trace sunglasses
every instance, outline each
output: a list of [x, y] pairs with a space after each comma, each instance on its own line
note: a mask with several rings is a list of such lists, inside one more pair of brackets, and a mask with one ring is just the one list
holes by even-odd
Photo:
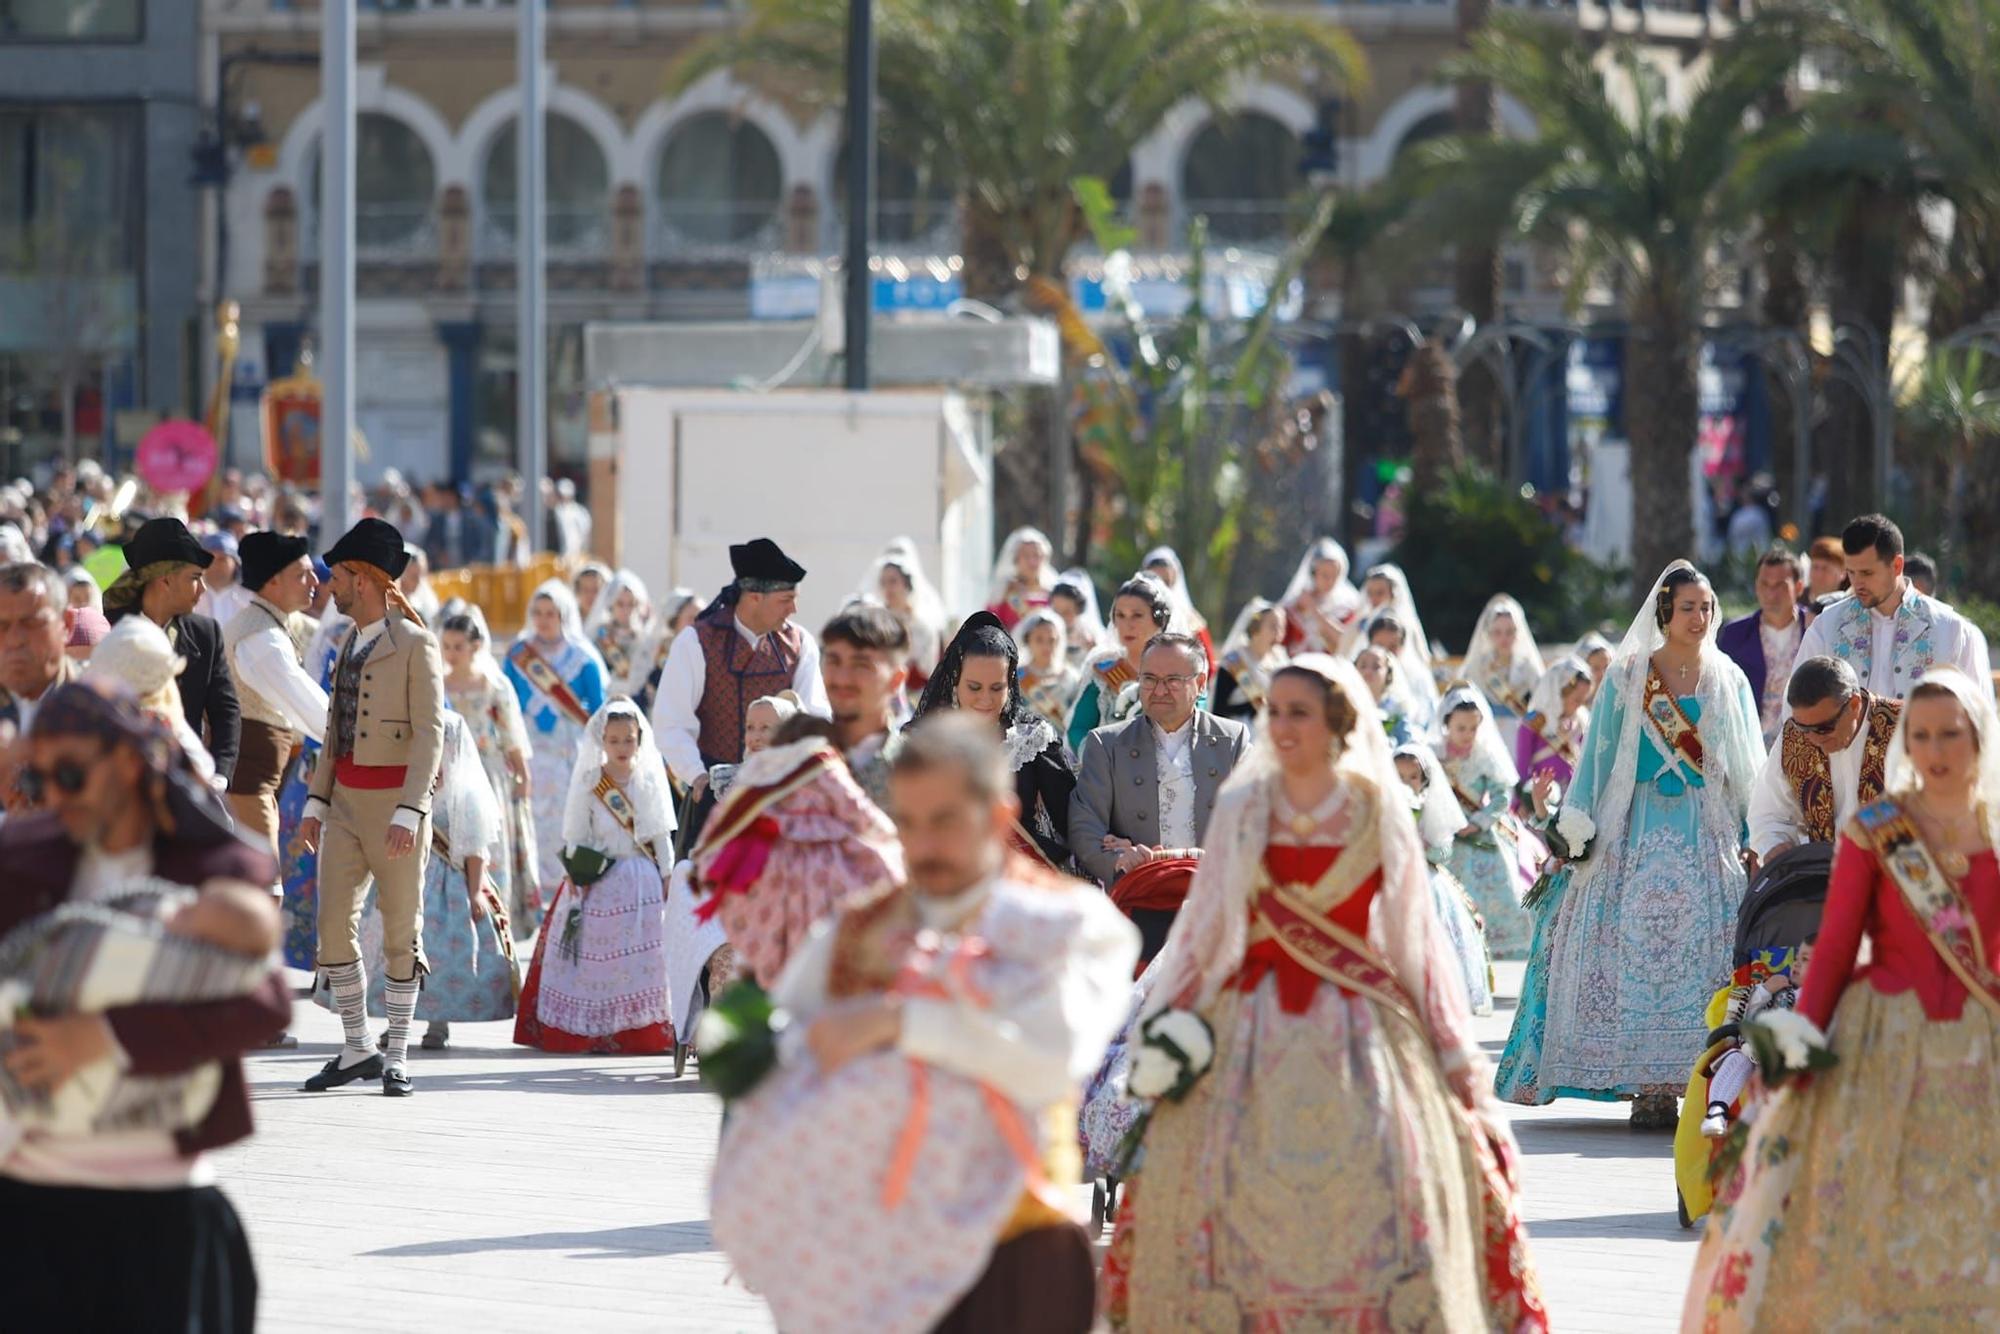
[[74, 796], [80, 793], [88, 782], [90, 772], [87, 767], [74, 761], [60, 761], [48, 771], [33, 767], [25, 767], [20, 771], [18, 780], [21, 791], [31, 801], [40, 802], [52, 787], [66, 796]]
[[1824, 723], [1809, 725], [1798, 722], [1796, 718], [1792, 719], [1793, 726], [1805, 734], [1815, 736], [1832, 736], [1841, 728], [1848, 711], [1848, 706], [1844, 704], [1836, 714]]

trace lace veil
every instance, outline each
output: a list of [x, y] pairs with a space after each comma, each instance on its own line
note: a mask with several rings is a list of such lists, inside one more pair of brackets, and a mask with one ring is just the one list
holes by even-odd
[[1519, 628], [1512, 655], [1515, 662], [1525, 661], [1531, 665], [1536, 679], [1541, 676], [1546, 666], [1521, 604], [1509, 594], [1495, 594], [1484, 607], [1474, 627], [1460, 674], [1473, 682], [1483, 684], [1492, 667], [1495, 655], [1491, 635], [1493, 621], [1504, 613]]
[[490, 858], [499, 841], [502, 818], [498, 802], [463, 716], [449, 709], [444, 712], [444, 727], [438, 785], [433, 803], [443, 814], [441, 825], [447, 832], [452, 863], [462, 866], [467, 857]]
[[[1924, 673], [1917, 685], [1940, 685], [1950, 690], [1961, 702], [1977, 735], [1979, 755], [1975, 789], [1988, 843], [2000, 848], [2000, 713], [1996, 713], [1994, 691], [1976, 682], [1955, 667], [1935, 667]], [[1923, 777], [1910, 762], [1904, 737], [1910, 710], [1905, 707], [1891, 742], [1887, 762], [1886, 791], [1900, 795], [1923, 788]]]
[[634, 808], [635, 838], [640, 842], [661, 844], [674, 833], [676, 822], [665, 763], [656, 745], [651, 725], [644, 713], [631, 699], [621, 696], [606, 702], [589, 720], [567, 794], [563, 823], [563, 844], [571, 849], [588, 844], [592, 807], [598, 802], [594, 793], [605, 763], [604, 740], [607, 724], [613, 719], [636, 720], [639, 730], [639, 747], [633, 761], [633, 774], [625, 790]]

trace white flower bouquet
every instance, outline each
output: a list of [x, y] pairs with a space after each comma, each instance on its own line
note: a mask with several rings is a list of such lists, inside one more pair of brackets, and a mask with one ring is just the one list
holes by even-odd
[[1588, 859], [1597, 833], [1597, 828], [1589, 812], [1582, 807], [1563, 803], [1551, 824], [1548, 840], [1551, 852], [1566, 861], [1583, 861]]
[[1152, 1103], [1136, 1118], [1117, 1149], [1114, 1175], [1127, 1176], [1138, 1154], [1157, 1103], [1161, 1100], [1182, 1101], [1214, 1063], [1214, 1032], [1200, 1014], [1184, 1009], [1167, 1009], [1140, 1024], [1137, 1045], [1131, 1053], [1125, 1081], [1128, 1096]]
[[1795, 1077], [1829, 1069], [1838, 1064], [1838, 1057], [1831, 1051], [1826, 1035], [1810, 1019], [1794, 1010], [1773, 1008], [1743, 1026], [1743, 1035], [1750, 1045], [1765, 1083], [1775, 1087]]

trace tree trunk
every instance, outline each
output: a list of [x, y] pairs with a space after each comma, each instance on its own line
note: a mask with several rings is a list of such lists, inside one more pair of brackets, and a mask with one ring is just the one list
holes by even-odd
[[1418, 495], [1435, 495], [1447, 473], [1463, 461], [1457, 366], [1439, 338], [1433, 337], [1413, 352], [1399, 383], [1399, 391], [1404, 395], [1412, 439], [1412, 491]]
[[[1502, 419], [1503, 396], [1490, 368], [1482, 365], [1470, 368], [1458, 382], [1460, 425], [1465, 453], [1502, 476], [1506, 465], [1505, 424]], [[1454, 260], [1454, 302], [1482, 328], [1499, 318], [1502, 290], [1502, 264], [1497, 239], [1483, 244], [1459, 243]], [[1497, 98], [1492, 83], [1482, 80], [1463, 80], [1454, 87], [1454, 129], [1460, 137], [1491, 137], [1497, 129]], [[1492, 0], [1456, 0], [1456, 46], [1461, 53], [1469, 49], [1473, 38], [1487, 26]]]
[[[1879, 341], [1881, 355], [1862, 372], [1879, 382], [1886, 382], [1888, 344], [1897, 307], [1900, 245], [1903, 232], [1903, 211], [1893, 198], [1875, 186], [1861, 186], [1834, 240], [1830, 281], [1830, 308], [1835, 329], [1858, 326]], [[1817, 471], [1829, 481], [1824, 527], [1836, 532], [1853, 516], [1881, 509], [1887, 498], [1875, 494], [1873, 418], [1865, 399], [1848, 380], [1835, 375], [1828, 380], [1828, 409], [1815, 448]]]
[[1633, 585], [1641, 592], [1673, 559], [1695, 559], [1697, 549], [1692, 500], [1692, 471], [1699, 416], [1698, 375], [1701, 341], [1686, 304], [1675, 291], [1662, 289], [1656, 281], [1637, 289], [1624, 351], [1626, 394], [1624, 413], [1631, 460]]
[[[1775, 215], [1766, 221], [1763, 260], [1765, 285], [1761, 307], [1762, 324], [1767, 331], [1792, 333], [1803, 342], [1807, 338], [1810, 294], [1805, 276], [1804, 256], [1798, 244], [1796, 232], [1789, 219]], [[1793, 402], [1794, 388], [1773, 369], [1767, 369], [1765, 379], [1772, 408], [1772, 473], [1787, 513], [1799, 524], [1801, 545], [1811, 539], [1808, 499], [1811, 477], [1795, 475], [1795, 432], [1798, 415], [1811, 416], [1810, 383], [1802, 387], [1805, 401]], [[1775, 348], [1770, 355], [1775, 358], [1784, 354]]]

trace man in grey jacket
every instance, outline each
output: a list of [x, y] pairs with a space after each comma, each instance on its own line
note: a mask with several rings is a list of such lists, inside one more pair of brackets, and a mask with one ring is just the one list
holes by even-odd
[[1196, 638], [1170, 632], [1155, 636], [1143, 651], [1139, 684], [1142, 714], [1126, 722], [1096, 730], [1085, 739], [1079, 758], [1080, 774], [1070, 803], [1070, 846], [1085, 868], [1107, 887], [1130, 870], [1160, 856], [1197, 856], [1219, 791], [1249, 743], [1245, 727], [1196, 707], [1207, 684], [1206, 656]]

